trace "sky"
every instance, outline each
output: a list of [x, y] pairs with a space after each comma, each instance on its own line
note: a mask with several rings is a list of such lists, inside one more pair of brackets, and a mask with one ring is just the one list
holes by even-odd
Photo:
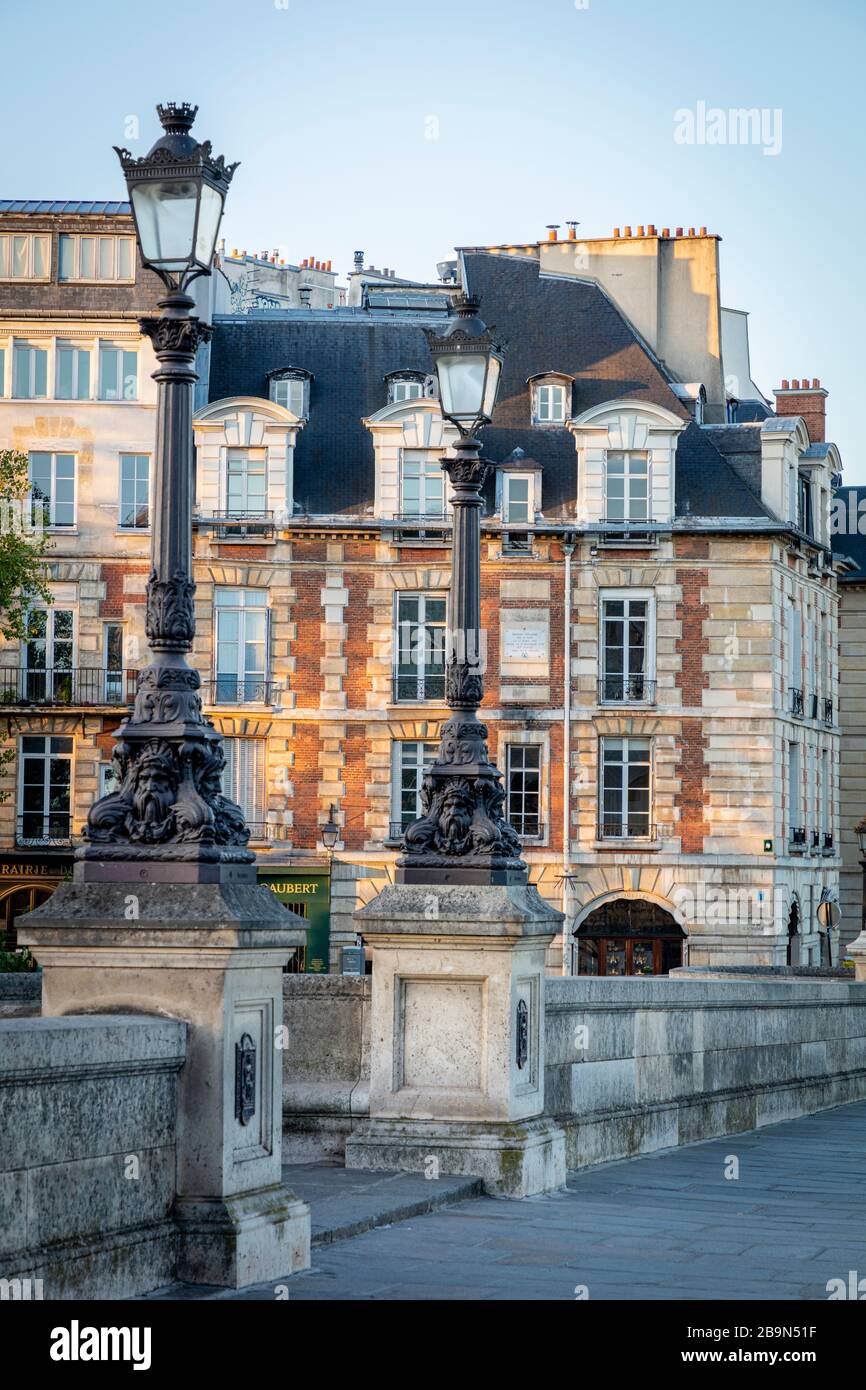
[[[126, 196], [113, 144], [144, 154], [158, 134], [156, 102], [189, 100], [200, 105], [194, 133], [239, 164], [222, 227], [229, 249], [278, 249], [287, 260], [331, 259], [343, 283], [355, 250], [409, 278], [436, 279], [435, 266], [458, 246], [540, 240], [547, 224], [580, 220], [580, 236], [609, 235], [616, 225], [703, 226], [721, 235], [722, 303], [749, 311], [753, 377], [766, 394], [785, 377], [819, 377], [828, 391], [828, 436], [840, 446], [846, 483], [866, 482], [866, 448], [858, 427], [865, 268], [856, 269], [857, 244], [866, 227], [864, 80], [866, 65], [866, 0], [467, 0], [146, 0], [43, 0], [37, 7], [0, 0], [4, 77], [0, 92], [0, 197], [114, 199]], [[765, 125], [755, 140], [737, 139], [726, 112], [758, 107]]]

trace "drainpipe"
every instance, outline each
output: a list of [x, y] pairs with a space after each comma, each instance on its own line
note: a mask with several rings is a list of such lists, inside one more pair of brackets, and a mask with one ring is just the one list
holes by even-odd
[[572, 558], [575, 546], [573, 533], [567, 533], [563, 539], [563, 550], [565, 558], [564, 639], [564, 697], [563, 701], [564, 717], [563, 758], [563, 877], [562, 910], [565, 915], [563, 949], [563, 974], [572, 973], [571, 954], [573, 949], [568, 928], [572, 896], [570, 880], [570, 793], [571, 777], [570, 762], [571, 740], [571, 647], [572, 624], [571, 620]]

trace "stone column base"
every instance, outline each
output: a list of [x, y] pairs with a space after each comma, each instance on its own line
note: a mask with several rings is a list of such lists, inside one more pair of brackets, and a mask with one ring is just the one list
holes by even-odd
[[566, 1180], [565, 1132], [551, 1120], [540, 1118], [499, 1122], [419, 1121], [404, 1119], [374, 1119], [364, 1122], [346, 1141], [346, 1167], [354, 1169], [391, 1170], [480, 1177], [487, 1194], [500, 1197], [519, 1198], [563, 1188]]
[[281, 1278], [310, 1266], [310, 1208], [286, 1188], [278, 1185], [240, 1196], [209, 1200], [178, 1199], [175, 1205], [175, 1217], [179, 1233], [177, 1278], [183, 1282], [209, 1284], [237, 1288]]

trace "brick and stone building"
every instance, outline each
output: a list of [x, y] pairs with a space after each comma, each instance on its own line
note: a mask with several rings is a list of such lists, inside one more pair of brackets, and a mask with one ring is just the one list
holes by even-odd
[[[485, 720], [534, 882], [566, 915], [566, 929], [549, 954], [550, 970], [615, 974], [663, 972], [677, 963], [819, 962], [838, 946], [817, 932], [817, 904], [838, 891], [838, 753], [835, 574], [830, 559], [829, 503], [839, 455], [819, 428], [812, 393], [780, 391], [776, 415], [747, 382], [727, 383], [716, 237], [653, 237], [636, 253], [612, 242], [463, 249], [455, 280], [475, 294], [507, 347], [500, 399], [483, 443], [492, 468], [482, 535], [482, 617], [486, 638]], [[402, 830], [419, 812], [422, 776], [444, 717], [444, 659], [450, 573], [449, 502], [439, 461], [453, 438], [439, 411], [423, 329], [442, 324], [455, 283], [450, 268], [443, 283], [334, 308], [216, 314], [195, 415], [197, 636], [195, 653], [210, 716], [226, 738], [229, 792], [245, 809], [264, 882], [315, 921], [306, 968], [340, 968], [340, 947], [355, 941], [352, 911], [392, 876]], [[146, 533], [117, 525], [119, 454], [147, 452], [129, 413], [105, 423], [105, 468], [89, 470], [86, 444], [77, 446], [78, 535], [58, 539], [57, 601], [76, 607], [81, 659], [102, 670], [109, 622], [141, 642]], [[6, 787], [21, 803], [25, 737], [50, 735], [59, 719], [74, 743], [69, 839], [75, 838], [106, 761], [119, 710], [47, 708], [15, 708], [8, 731], [20, 752]], [[20, 401], [7, 385], [0, 409], [0, 439], [41, 455], [65, 418], [78, 432], [79, 404]], [[330, 887], [320, 829], [333, 815], [340, 827]], [[618, 303], [613, 266], [628, 255], [630, 301]], [[665, 306], [662, 317], [634, 322], [654, 293]], [[11, 801], [0, 809], [7, 846], [16, 834]], [[30, 322], [9, 322], [9, 352]], [[738, 319], [727, 336], [745, 363]], [[151, 390], [140, 345], [140, 391]], [[20, 672], [29, 658], [8, 652], [8, 665]], [[20, 287], [3, 284], [11, 311]]]

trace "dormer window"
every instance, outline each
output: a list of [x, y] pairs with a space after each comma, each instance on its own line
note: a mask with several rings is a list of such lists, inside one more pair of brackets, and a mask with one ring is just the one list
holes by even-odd
[[405, 370], [388, 374], [385, 378], [388, 392], [388, 404], [397, 404], [412, 400], [432, 397], [435, 393], [432, 387], [432, 379], [429, 375], [419, 371]]
[[810, 537], [814, 537], [812, 494], [812, 486], [809, 477], [800, 472], [798, 482], [798, 496], [797, 525], [800, 531]]
[[282, 368], [268, 374], [269, 380], [270, 399], [301, 419], [307, 420], [309, 413], [309, 400], [310, 384], [313, 379], [312, 374], [301, 368]]
[[532, 424], [562, 426], [570, 415], [572, 378], [559, 374], [549, 373], [530, 378]]
[[644, 521], [650, 520], [648, 506], [649, 494], [648, 457], [645, 452], [628, 452], [608, 451], [605, 474], [605, 520], [613, 522]]

